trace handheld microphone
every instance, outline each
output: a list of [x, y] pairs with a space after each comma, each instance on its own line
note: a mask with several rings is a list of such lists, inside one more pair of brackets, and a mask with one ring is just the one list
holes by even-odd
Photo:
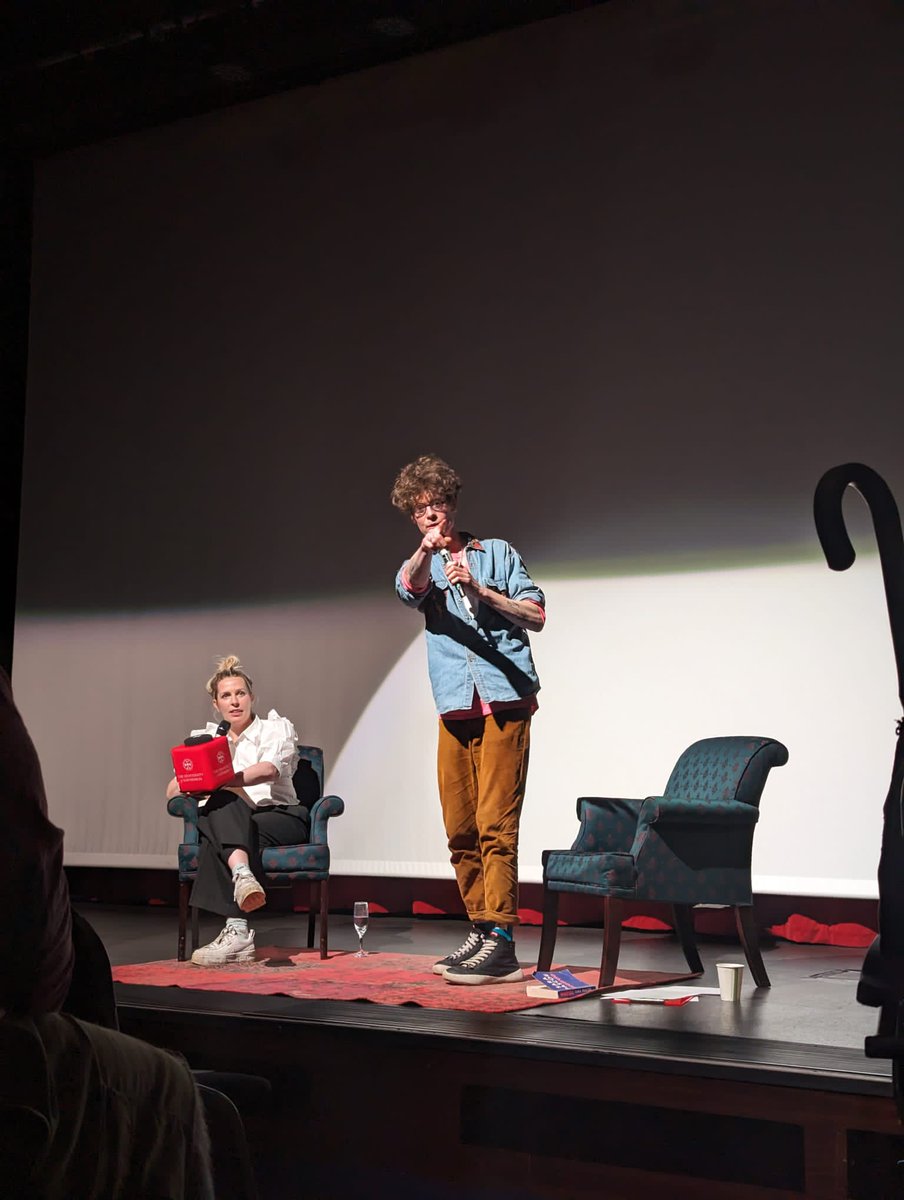
[[[473, 619], [474, 615], [473, 609], [469, 599], [466, 594], [461, 583], [456, 582], [451, 584], [459, 598], [465, 611], [469, 617]], [[450, 553], [446, 547], [439, 548], [438, 553], [444, 565], [450, 564], [454, 561]]]
[[186, 737], [183, 744], [188, 747], [196, 746], [211, 741], [216, 736], [225, 736], [231, 727], [229, 721], [223, 720], [218, 725], [213, 735], [206, 733]]

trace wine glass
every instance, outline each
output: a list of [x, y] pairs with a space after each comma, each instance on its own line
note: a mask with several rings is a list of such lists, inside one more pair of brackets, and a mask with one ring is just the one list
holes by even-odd
[[369, 907], [367, 902], [355, 902], [353, 910], [353, 919], [355, 930], [359, 940], [359, 950], [352, 956], [357, 957], [363, 957], [368, 956], [368, 952], [363, 948], [363, 939], [368, 927], [369, 911]]

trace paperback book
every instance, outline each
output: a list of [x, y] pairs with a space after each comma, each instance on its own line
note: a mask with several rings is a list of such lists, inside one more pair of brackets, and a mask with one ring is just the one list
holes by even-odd
[[568, 999], [583, 995], [598, 990], [593, 984], [587, 983], [566, 969], [552, 971], [533, 971], [533, 977], [537, 983], [533, 985], [528, 985], [527, 992], [531, 997]]

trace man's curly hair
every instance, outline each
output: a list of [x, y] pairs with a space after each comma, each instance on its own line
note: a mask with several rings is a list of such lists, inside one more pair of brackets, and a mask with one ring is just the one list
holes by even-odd
[[419, 457], [404, 467], [397, 476], [391, 494], [391, 502], [397, 508], [409, 514], [413, 513], [418, 501], [422, 496], [432, 500], [446, 502], [453, 508], [457, 508], [457, 501], [462, 486], [460, 477], [449, 464], [435, 454], [427, 454]]

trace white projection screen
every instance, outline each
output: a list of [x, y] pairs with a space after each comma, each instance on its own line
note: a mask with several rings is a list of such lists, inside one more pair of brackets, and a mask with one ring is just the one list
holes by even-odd
[[392, 575], [415, 544], [413, 528], [387, 502], [396, 469], [420, 452], [438, 451], [461, 471], [463, 527], [514, 542], [548, 596], [548, 628], [533, 640], [542, 683], [521, 841], [522, 880], [539, 881], [541, 850], [572, 843], [578, 794], [641, 796], [661, 791], [677, 754], [696, 738], [732, 733], [776, 736], [789, 747], [791, 761], [768, 780], [755, 845], [755, 888], [780, 894], [872, 897], [899, 702], [878, 557], [862, 501], [845, 501], [859, 556], [851, 571], [834, 575], [821, 559], [810, 510], [816, 481], [831, 465], [866, 461], [903, 497], [900, 30], [890, 4], [808, 3], [716, 3], [698, 6], [617, 2], [281, 95], [61, 154], [40, 164], [36, 180], [29, 383], [13, 686], [42, 758], [54, 821], [63, 826], [71, 865], [172, 866], [179, 830], [162, 803], [171, 747], [209, 715], [203, 685], [217, 653], [238, 652], [254, 677], [260, 706], [292, 716], [303, 740], [325, 747], [329, 787], [348, 807], [331, 829], [334, 873], [450, 877], [435, 788], [435, 729], [420, 619], [393, 598]]

